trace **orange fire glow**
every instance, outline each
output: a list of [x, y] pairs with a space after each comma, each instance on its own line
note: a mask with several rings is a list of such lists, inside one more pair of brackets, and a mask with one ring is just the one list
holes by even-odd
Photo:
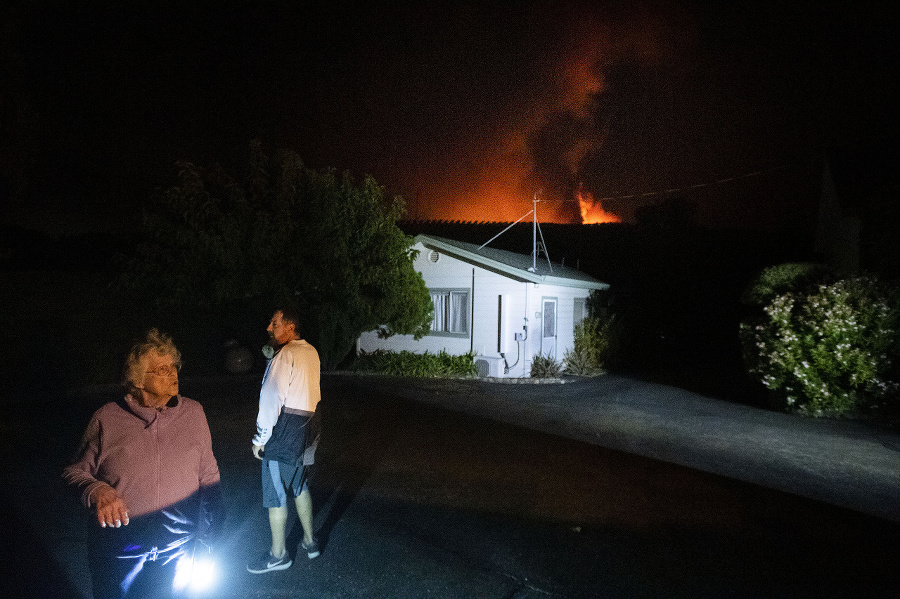
[[[504, 117], [491, 127], [476, 131], [460, 144], [463, 158], [428, 175], [427, 181], [421, 184], [422, 193], [413, 216], [477, 222], [514, 222], [532, 209], [532, 198], [536, 191], [543, 190], [538, 219], [547, 223], [622, 223], [621, 217], [605, 210], [587, 191], [580, 189], [571, 194], [571, 183], [578, 180], [585, 157], [603, 143], [602, 132], [593, 120], [592, 107], [597, 95], [603, 91], [605, 82], [601, 66], [621, 55], [640, 55], [644, 60], [655, 55], [652, 32], [641, 26], [636, 30], [613, 27], [604, 21], [575, 11], [562, 18], [567, 26], [545, 32], [550, 44], [546, 62], [536, 65], [528, 85], [503, 100], [496, 112]], [[576, 127], [558, 140], [556, 162], [546, 161], [539, 164], [530, 144], [538, 132], [561, 115], [569, 115]], [[544, 19], [539, 11], [535, 16], [536, 22], [554, 22], [559, 19]]]
[[621, 218], [614, 214], [604, 210], [601, 203], [595, 200], [591, 193], [579, 188], [575, 195], [579, 203], [582, 221], [582, 224], [621, 223]]

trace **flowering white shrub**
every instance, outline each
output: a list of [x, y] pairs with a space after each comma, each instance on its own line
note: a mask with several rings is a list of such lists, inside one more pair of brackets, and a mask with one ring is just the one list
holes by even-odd
[[764, 307], [762, 316], [741, 322], [741, 336], [749, 369], [767, 388], [779, 391], [787, 409], [815, 416], [849, 415], [883, 407], [888, 401], [896, 401], [900, 386], [891, 379], [892, 360], [896, 359], [898, 315], [891, 305], [888, 293], [871, 277], [859, 276], [817, 286], [806, 292], [788, 292], [776, 296]]

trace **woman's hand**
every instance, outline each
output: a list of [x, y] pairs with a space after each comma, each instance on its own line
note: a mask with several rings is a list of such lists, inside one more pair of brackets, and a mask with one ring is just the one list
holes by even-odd
[[109, 486], [101, 486], [94, 494], [94, 500], [97, 511], [97, 517], [99, 524], [103, 527], [118, 527], [129, 524], [129, 518], [127, 508], [124, 502], [119, 496], [115, 489]]

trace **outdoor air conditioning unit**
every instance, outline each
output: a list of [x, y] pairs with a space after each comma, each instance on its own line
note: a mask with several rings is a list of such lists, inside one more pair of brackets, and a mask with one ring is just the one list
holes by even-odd
[[504, 371], [503, 358], [499, 357], [485, 356], [477, 356], [474, 358], [478, 377], [491, 377], [498, 378], [504, 376]]

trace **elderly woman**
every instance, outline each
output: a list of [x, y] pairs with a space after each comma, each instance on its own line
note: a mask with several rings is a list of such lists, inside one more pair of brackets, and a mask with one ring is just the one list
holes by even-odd
[[197, 549], [197, 541], [207, 541], [221, 523], [220, 474], [212, 449], [210, 432], [203, 408], [198, 402], [179, 395], [180, 354], [170, 337], [153, 329], [130, 350], [123, 372], [123, 384], [127, 393], [121, 400], [107, 403], [94, 413], [88, 425], [75, 461], [63, 471], [65, 480], [80, 491], [82, 503], [96, 514], [96, 524], [89, 533], [89, 554], [95, 597], [159, 597], [177, 593], [176, 566]]

